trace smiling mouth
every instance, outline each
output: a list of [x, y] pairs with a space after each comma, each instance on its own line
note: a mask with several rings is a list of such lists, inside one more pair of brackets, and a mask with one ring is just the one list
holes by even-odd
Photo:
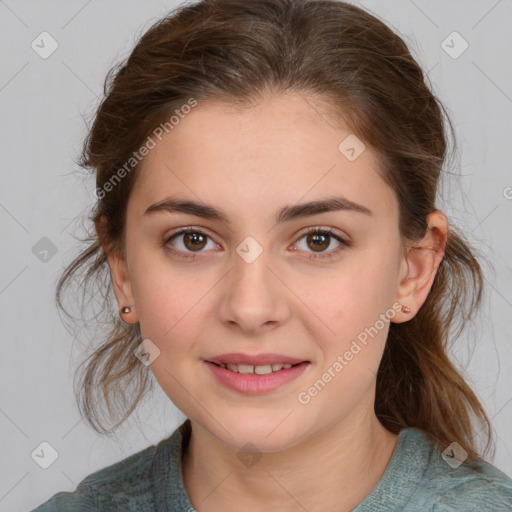
[[213, 363], [215, 362], [207, 361], [210, 363], [235, 373], [251, 375], [265, 375], [289, 369], [293, 367], [309, 363], [306, 361], [294, 364], [284, 364], [278, 363], [259, 365], [237, 364]]

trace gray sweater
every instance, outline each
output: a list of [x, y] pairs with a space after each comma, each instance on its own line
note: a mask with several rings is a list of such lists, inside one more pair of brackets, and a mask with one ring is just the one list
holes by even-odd
[[[512, 512], [512, 480], [502, 472], [489, 463], [463, 463], [459, 465], [452, 451], [446, 452], [443, 458], [441, 453], [420, 429], [406, 428], [400, 432], [396, 447], [386, 470], [377, 484], [353, 512]], [[76, 512], [80, 511], [145, 512], [195, 512], [183, 483], [181, 469], [181, 455], [189, 440], [191, 424], [188, 419], [167, 438], [114, 464], [97, 471], [84, 478], [73, 492], [59, 492], [31, 512]]]

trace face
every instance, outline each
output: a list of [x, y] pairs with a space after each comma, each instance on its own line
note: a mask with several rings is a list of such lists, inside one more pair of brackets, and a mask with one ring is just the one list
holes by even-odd
[[[135, 307], [143, 338], [150, 340], [161, 352], [150, 366], [157, 380], [174, 404], [186, 415], [227, 446], [238, 449], [249, 440], [262, 451], [273, 452], [289, 448], [331, 427], [373, 413], [376, 375], [396, 302], [397, 283], [400, 277], [403, 249], [398, 228], [398, 204], [393, 191], [379, 175], [379, 162], [369, 147], [354, 146], [353, 137], [339, 147], [351, 132], [328, 121], [310, 97], [278, 96], [241, 111], [224, 104], [200, 103], [147, 155], [128, 204], [126, 231], [126, 282], [122, 291]], [[262, 354], [271, 353], [306, 361], [292, 379], [269, 391], [234, 390], [220, 381], [207, 361], [226, 353]], [[362, 211], [343, 209], [288, 216], [276, 222], [281, 209], [338, 197], [359, 205]], [[226, 217], [221, 220], [162, 208], [145, 214], [149, 207], [168, 199], [206, 203]], [[191, 234], [177, 233], [184, 228], [191, 228]], [[317, 227], [320, 233], [307, 233]]]

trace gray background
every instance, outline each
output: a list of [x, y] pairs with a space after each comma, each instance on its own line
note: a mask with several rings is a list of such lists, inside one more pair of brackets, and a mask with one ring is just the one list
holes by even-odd
[[[0, 168], [0, 227], [1, 231], [0, 314], [2, 333], [2, 356], [0, 360], [0, 511], [30, 510], [60, 490], [72, 491], [83, 477], [167, 437], [184, 418], [159, 388], [139, 411], [138, 422], [132, 420], [112, 439], [100, 437], [81, 420], [72, 391], [73, 370], [81, 359], [80, 347], [62, 324], [53, 301], [55, 281], [78, 247], [74, 236], [83, 236], [83, 221], [93, 202], [93, 184], [74, 163], [86, 132], [82, 114], [91, 114], [101, 95], [104, 77], [112, 65], [129, 54], [138, 35], [179, 2], [99, 0], [79, 1], [0, 0], [0, 43], [2, 59], [0, 69], [0, 138], [2, 145]], [[512, 209], [512, 183], [510, 141], [512, 122], [512, 74], [510, 65], [512, 6], [511, 0], [445, 1], [409, 0], [375, 1], [360, 2], [401, 33], [429, 75], [435, 91], [448, 108], [457, 131], [460, 158], [450, 170], [462, 178], [443, 184], [446, 200], [438, 203], [454, 224], [461, 227], [493, 264], [485, 269], [487, 291], [481, 316], [455, 349], [454, 357], [483, 402], [497, 433], [496, 466], [512, 477], [511, 390], [512, 290], [510, 224]], [[42, 469], [30, 455], [43, 440], [53, 445], [59, 457], [48, 469]], [[60, 46], [48, 59], [42, 59], [30, 45], [44, 30], [50, 33]], [[446, 53], [442, 42], [455, 30], [469, 43], [469, 48], [456, 59]], [[37, 250], [49, 241], [56, 247], [43, 262]], [[461, 41], [451, 38], [452, 53], [461, 50]]]

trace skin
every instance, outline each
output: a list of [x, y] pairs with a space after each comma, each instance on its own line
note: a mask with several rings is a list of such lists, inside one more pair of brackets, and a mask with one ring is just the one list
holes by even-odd
[[[368, 145], [355, 161], [349, 161], [337, 147], [352, 131], [328, 120], [312, 97], [291, 94], [270, 97], [253, 107], [238, 109], [226, 104], [200, 103], [147, 156], [128, 203], [126, 233], [126, 260], [110, 254], [109, 261], [118, 306], [132, 305], [132, 312], [122, 316], [129, 323], [140, 322], [142, 335], [161, 351], [150, 367], [168, 397], [192, 422], [192, 437], [182, 462], [185, 487], [197, 511], [332, 510], [349, 511], [362, 501], [383, 475], [399, 437], [383, 428], [374, 413], [376, 375], [389, 329], [389, 321], [308, 404], [299, 403], [298, 394], [309, 389], [363, 331], [398, 303], [408, 305], [410, 313], [396, 312], [391, 321], [398, 323], [410, 320], [424, 303], [444, 253], [449, 222], [439, 210], [428, 216], [429, 229], [420, 245], [427, 250], [408, 249], [398, 230], [398, 205], [394, 192], [380, 177], [377, 157]], [[234, 392], [219, 384], [203, 360], [228, 352], [276, 352], [312, 362], [300, 377], [270, 393], [257, 396]], [[275, 226], [272, 215], [283, 206], [341, 195], [370, 209], [374, 215], [345, 211], [328, 212]], [[205, 202], [225, 211], [231, 225], [182, 213], [142, 214], [148, 206], [171, 196]], [[196, 256], [191, 260], [171, 255], [161, 246], [175, 229], [190, 226], [199, 227], [210, 236], [197, 252], [182, 234], [166, 245]], [[334, 234], [351, 241], [351, 247], [344, 247], [334, 238], [328, 238], [322, 251], [303, 234], [307, 227], [333, 228]], [[264, 251], [249, 264], [235, 250], [248, 235], [254, 238]], [[244, 463], [237, 454], [249, 441], [260, 458], [253, 464]], [[331, 259], [309, 260], [310, 254], [334, 253], [340, 247], [339, 255]]]

